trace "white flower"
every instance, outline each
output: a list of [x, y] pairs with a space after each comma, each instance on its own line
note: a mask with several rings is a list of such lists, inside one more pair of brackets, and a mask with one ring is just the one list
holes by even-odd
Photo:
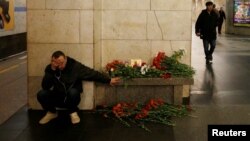
[[125, 63], [125, 67], [128, 67], [129, 66], [129, 62], [127, 60]]
[[111, 68], [110, 71], [113, 72], [114, 70], [114, 68]]
[[141, 70], [140, 70], [142, 75], [145, 75], [149, 68], [147, 65], [143, 65], [141, 68]]

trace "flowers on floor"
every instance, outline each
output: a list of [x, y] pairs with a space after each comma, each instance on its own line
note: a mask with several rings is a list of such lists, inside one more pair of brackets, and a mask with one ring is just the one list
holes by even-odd
[[128, 103], [126, 102], [122, 102], [110, 107], [103, 107], [98, 109], [97, 112], [103, 114], [104, 117], [114, 119], [119, 121], [123, 124], [128, 127], [131, 127], [133, 123], [134, 124], [150, 132], [150, 129], [145, 126], [145, 122], [150, 122], [162, 124], [167, 125], [174, 126], [175, 124], [172, 120], [173, 117], [179, 117], [188, 116], [189, 114], [192, 110], [189, 106], [179, 105], [178, 106], [170, 104], [165, 103], [162, 99], [151, 99], [150, 101], [145, 104], [139, 104], [135, 102]]
[[[178, 106], [166, 103], [160, 99], [151, 99], [148, 103], [144, 104], [139, 104], [136, 102], [120, 102], [113, 106], [109, 107], [103, 107], [96, 111], [104, 115], [104, 117], [110, 118], [118, 120], [125, 125], [129, 127], [134, 124], [148, 131], [151, 131], [145, 126], [144, 122], [149, 122], [158, 123], [166, 125], [174, 125], [174, 122], [172, 120], [173, 117], [178, 117], [187, 116], [192, 109], [187, 106], [182, 105]], [[152, 64], [148, 64], [139, 59], [134, 59], [130, 62], [126, 62], [118, 60], [114, 60], [106, 65], [106, 72], [108, 72], [111, 77], [121, 77], [125, 80], [135, 78], [163, 78], [167, 79], [173, 77], [187, 77], [191, 78], [195, 72], [191, 66], [184, 64], [179, 61], [184, 54], [184, 50], [178, 50], [180, 51], [175, 51], [173, 55], [168, 56], [163, 52], [159, 52], [157, 56], [153, 58]]]
[[153, 58], [153, 62], [152, 65], [149, 65], [144, 62], [138, 61], [140, 63], [137, 63], [134, 59], [132, 65], [128, 62], [121, 61], [117, 60], [115, 60], [111, 62], [106, 65], [106, 70], [112, 78], [113, 77], [121, 77], [125, 79], [138, 78], [167, 78], [165, 79], [172, 77], [192, 77], [195, 72], [193, 68], [188, 65], [179, 62], [179, 61], [184, 54], [184, 50], [178, 50], [180, 51], [175, 51], [173, 55], [169, 57], [163, 52], [159, 52], [157, 56]]

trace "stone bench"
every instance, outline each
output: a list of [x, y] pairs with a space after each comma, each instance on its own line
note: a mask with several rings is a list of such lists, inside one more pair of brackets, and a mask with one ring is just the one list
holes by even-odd
[[182, 104], [183, 92], [183, 86], [186, 85], [192, 85], [195, 81], [191, 78], [171, 78], [167, 79], [159, 78], [137, 78], [129, 80], [128, 80], [119, 84], [115, 86], [111, 86], [98, 83], [96, 83], [96, 88], [94, 106], [107, 105], [112, 105], [121, 102], [136, 102], [143, 103], [147, 101], [152, 98], [161, 98], [165, 101], [173, 104], [180, 105]]

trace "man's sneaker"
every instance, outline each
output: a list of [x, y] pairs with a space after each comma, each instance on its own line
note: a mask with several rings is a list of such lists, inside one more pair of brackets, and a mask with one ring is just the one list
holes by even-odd
[[47, 112], [45, 116], [38, 122], [41, 124], [45, 124], [52, 120], [53, 119], [57, 118], [58, 114], [57, 113]]
[[77, 113], [78, 112], [74, 112], [70, 114], [72, 124], [76, 124], [80, 122], [80, 119]]

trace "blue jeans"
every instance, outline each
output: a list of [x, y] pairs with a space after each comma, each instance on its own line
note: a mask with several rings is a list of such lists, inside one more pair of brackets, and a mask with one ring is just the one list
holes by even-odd
[[[203, 39], [204, 53], [205, 51], [206, 60], [212, 60], [213, 59], [212, 55], [214, 51], [216, 44], [216, 40], [214, 39]], [[209, 47], [210, 44], [210, 49]]]
[[72, 88], [68, 90], [67, 95], [63, 94], [55, 93], [54, 91], [48, 90], [40, 90], [37, 95], [37, 98], [39, 102], [43, 108], [44, 110], [49, 111], [55, 113], [56, 111], [56, 107], [65, 108], [67, 108], [68, 109], [70, 113], [76, 112], [78, 109], [78, 105], [80, 102], [80, 93], [77, 89], [73, 88]]

